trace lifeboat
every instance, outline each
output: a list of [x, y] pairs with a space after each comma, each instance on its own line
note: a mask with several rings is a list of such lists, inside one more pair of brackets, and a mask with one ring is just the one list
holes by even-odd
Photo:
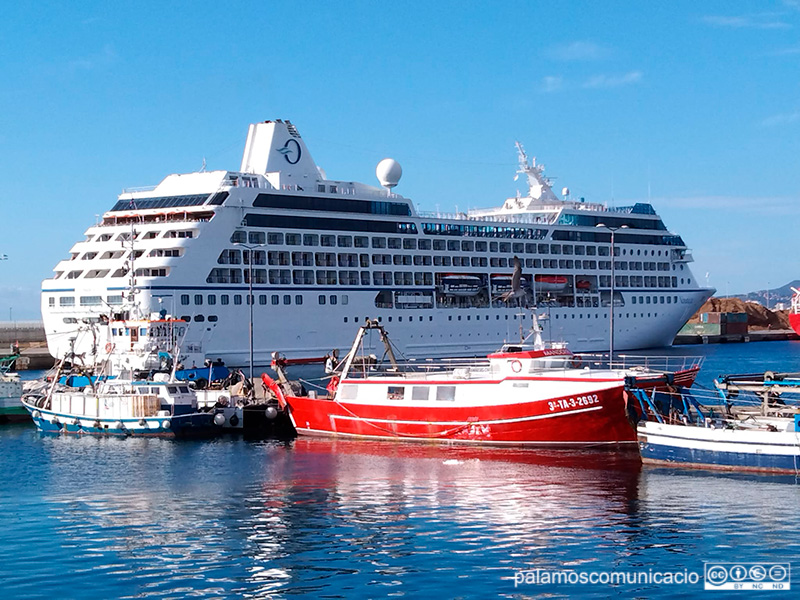
[[477, 295], [483, 287], [483, 283], [480, 277], [465, 275], [448, 275], [442, 278], [441, 283], [442, 292], [446, 295], [455, 296], [468, 297]]
[[541, 291], [559, 291], [564, 289], [567, 284], [567, 277], [560, 275], [536, 275], [534, 279], [537, 289]]

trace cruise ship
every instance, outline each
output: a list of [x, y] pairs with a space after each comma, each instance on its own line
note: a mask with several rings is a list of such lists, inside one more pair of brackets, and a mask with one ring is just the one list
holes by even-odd
[[[682, 238], [668, 230], [649, 203], [618, 208], [571, 197], [566, 187], [559, 196], [535, 158], [529, 159], [518, 142], [519, 172], [527, 181], [528, 192], [505, 200], [501, 207], [448, 214], [417, 211], [411, 200], [394, 192], [403, 171], [393, 159], [383, 159], [376, 170], [380, 186], [331, 179], [317, 166], [296, 126], [280, 119], [250, 125], [240, 170], [170, 174], [155, 187], [125, 190], [42, 284], [42, 312], [50, 353], [59, 358], [69, 351], [101, 354], [96, 335], [81, 335], [87, 324], [106, 322], [135, 300], [141, 314], [170, 314], [190, 322], [196, 338], [202, 338], [207, 357], [238, 367], [249, 364], [251, 323], [254, 363], [267, 366], [275, 350], [294, 357], [317, 357], [348, 346], [357, 327], [368, 318], [382, 322], [407, 358], [484, 355], [531, 328], [531, 310], [536, 310], [547, 338], [568, 343], [575, 352], [608, 350], [611, 320], [616, 351], [668, 346], [680, 328], [715, 290], [700, 286], [688, 267], [693, 258]], [[138, 335], [133, 327], [125, 335]]]

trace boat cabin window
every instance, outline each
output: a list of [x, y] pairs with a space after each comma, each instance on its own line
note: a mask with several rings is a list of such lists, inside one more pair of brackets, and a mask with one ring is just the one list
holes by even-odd
[[267, 237], [268, 243], [272, 245], [283, 245], [283, 234], [281, 233], [270, 232]]
[[178, 389], [180, 389], [176, 386], [167, 386], [167, 390], [169, 394], [173, 395], [178, 393]]
[[429, 398], [429, 388], [424, 386], [412, 386], [412, 400], [417, 401], [427, 401]]
[[405, 392], [405, 387], [401, 386], [388, 386], [387, 391], [387, 400], [395, 401], [399, 401], [404, 400]]
[[372, 247], [375, 248], [385, 248], [386, 246], [386, 240], [385, 238], [377, 237], [373, 237], [372, 240]]
[[190, 393], [189, 392], [189, 390], [187, 386], [180, 386], [179, 388], [181, 393], [186, 394]]
[[319, 236], [316, 234], [303, 234], [303, 246], [317, 246], [319, 243]]
[[455, 386], [437, 386], [436, 391], [436, 401], [455, 401]]

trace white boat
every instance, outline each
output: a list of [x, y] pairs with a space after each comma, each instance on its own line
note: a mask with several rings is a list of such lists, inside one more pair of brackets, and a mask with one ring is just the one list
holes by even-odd
[[445, 296], [470, 297], [478, 295], [485, 286], [481, 278], [477, 276], [469, 275], [447, 275], [441, 278], [441, 286], [442, 292]]
[[705, 402], [722, 401], [723, 405], [712, 408], [697, 401], [697, 391], [690, 394], [684, 390], [649, 392], [629, 390], [630, 394], [640, 402], [641, 411], [647, 419], [638, 424], [637, 431], [643, 463], [736, 471], [750, 471], [797, 474], [800, 463], [800, 406], [796, 403], [800, 395], [800, 374], [786, 374], [777, 378], [759, 376], [726, 376], [715, 382], [719, 395], [715, 398], [705, 398]]
[[226, 417], [213, 411], [200, 411], [194, 391], [186, 382], [169, 381], [167, 377], [157, 377], [152, 380], [135, 381], [117, 378], [95, 380], [82, 389], [59, 384], [58, 372], [46, 393], [22, 396], [22, 404], [42, 432], [51, 433], [146, 437], [208, 437], [220, 433]]
[[28, 415], [21, 403], [21, 399], [23, 392], [23, 385], [18, 374], [11, 371], [18, 355], [16, 353], [11, 355], [0, 357], [0, 423], [12, 421], [18, 421], [27, 419]]
[[[370, 316], [391, 327], [394, 339], [412, 357], [486, 355], [517, 329], [519, 298], [505, 300], [485, 289], [491, 273], [512, 273], [514, 255], [518, 257], [525, 277], [560, 275], [569, 281], [562, 289], [542, 290], [533, 285], [530, 304], [550, 303], [550, 337], [568, 342], [575, 351], [599, 351], [609, 346], [608, 304], [611, 294], [610, 227], [615, 227], [615, 348], [622, 350], [670, 345], [677, 331], [714, 291], [699, 284], [688, 267], [693, 258], [681, 237], [668, 230], [649, 203], [616, 208], [555, 193], [539, 165], [518, 145], [519, 171], [529, 188], [495, 208], [450, 213], [417, 211], [413, 201], [394, 192], [402, 172], [395, 160], [382, 160], [377, 172], [382, 187], [328, 177], [316, 163], [295, 125], [280, 120], [251, 124], [240, 168], [169, 175], [154, 187], [125, 190], [42, 284], [42, 313], [50, 352], [59, 358], [69, 352], [77, 325], [121, 305], [128, 279], [132, 278], [144, 314], [166, 311], [207, 331], [206, 356], [239, 367], [248, 363], [249, 297], [252, 288], [254, 356], [257, 365], [267, 366], [274, 350], [312, 358], [349, 345], [349, 328]], [[433, 302], [405, 302], [410, 292], [426, 293]], [[92, 340], [78, 340], [73, 351], [92, 353]], [[465, 282], [463, 286], [441, 280], [456, 274]], [[578, 290], [575, 281], [592, 281], [592, 288]]]

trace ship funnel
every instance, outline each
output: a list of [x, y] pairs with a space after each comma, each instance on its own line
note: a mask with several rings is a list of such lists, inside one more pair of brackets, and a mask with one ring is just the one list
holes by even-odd
[[294, 183], [300, 183], [301, 179], [319, 180], [319, 173], [317, 167], [296, 128], [291, 122], [278, 119], [250, 125], [240, 170], [245, 173], [262, 174], [280, 172], [282, 176], [291, 177]]

